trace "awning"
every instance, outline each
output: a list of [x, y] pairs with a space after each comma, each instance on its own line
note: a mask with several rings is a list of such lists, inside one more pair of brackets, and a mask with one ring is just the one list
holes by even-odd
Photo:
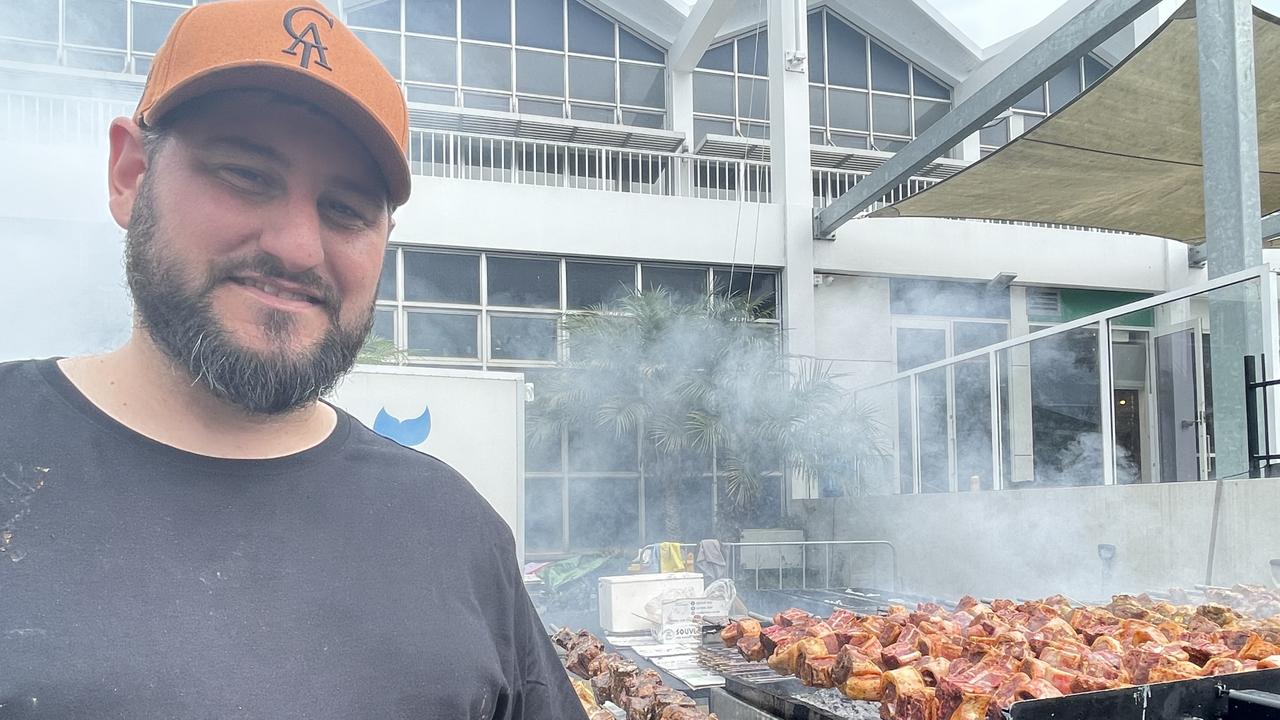
[[[874, 213], [870, 217], [937, 217], [1012, 220], [1093, 227], [1159, 236], [1199, 245], [1205, 238], [1195, 3], [1191, 0], [1136, 52], [1067, 106], [987, 158], [931, 188]], [[1263, 216], [1280, 209], [1280, 85], [1272, 71], [1280, 57], [1280, 20], [1254, 8], [1261, 202]]]

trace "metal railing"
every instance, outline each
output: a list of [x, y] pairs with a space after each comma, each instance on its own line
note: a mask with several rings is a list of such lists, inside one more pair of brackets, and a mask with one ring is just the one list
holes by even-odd
[[[813, 187], [814, 209], [825, 208], [868, 176], [868, 172], [825, 169], [813, 169]], [[912, 177], [859, 214], [864, 216], [936, 185], [940, 180], [928, 178]]]
[[103, 146], [107, 144], [109, 123], [118, 116], [130, 116], [134, 110], [134, 103], [114, 99], [73, 97], [24, 92], [6, 92], [0, 95], [0, 135], [6, 139], [38, 144], [69, 144]]
[[476, 135], [430, 130], [415, 130], [411, 132], [409, 157], [413, 174], [422, 176], [652, 195], [766, 203], [771, 201], [769, 164], [764, 162], [698, 156], [687, 154]]
[[[755, 590], [760, 590], [760, 570], [776, 569], [778, 573], [778, 589], [784, 589], [786, 570], [800, 569], [800, 589], [831, 589], [832, 561], [832, 550], [859, 547], [883, 547], [889, 550], [892, 577], [890, 590], [896, 591], [898, 587], [898, 569], [896, 548], [893, 543], [886, 540], [843, 540], [839, 541], [772, 541], [723, 543], [723, 547], [727, 549], [729, 577], [738, 581], [738, 570], [754, 570]], [[811, 548], [822, 548], [824, 553], [823, 585], [810, 585], [808, 581], [809, 572], [808, 555]], [[776, 562], [771, 560], [776, 555]]]

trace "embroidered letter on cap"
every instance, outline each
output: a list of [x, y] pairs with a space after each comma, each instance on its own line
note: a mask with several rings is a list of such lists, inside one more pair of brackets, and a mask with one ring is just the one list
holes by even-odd
[[333, 70], [327, 63], [326, 48], [321, 39], [317, 25], [314, 20], [309, 23], [299, 33], [294, 26], [294, 19], [297, 14], [304, 11], [309, 11], [321, 17], [327, 24], [330, 29], [334, 27], [334, 19], [315, 8], [304, 6], [300, 6], [290, 9], [283, 17], [284, 28], [295, 41], [282, 52], [292, 55], [298, 55], [297, 49], [300, 43], [303, 47], [300, 62], [301, 68], [309, 68], [312, 50], [317, 54], [316, 64], [327, 70]]

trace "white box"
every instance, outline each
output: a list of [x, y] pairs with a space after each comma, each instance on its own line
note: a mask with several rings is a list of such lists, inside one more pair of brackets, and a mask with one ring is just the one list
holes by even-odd
[[599, 624], [604, 631], [615, 633], [638, 632], [649, 630], [651, 624], [645, 616], [645, 604], [667, 590], [687, 590], [699, 595], [704, 591], [704, 579], [701, 573], [651, 573], [599, 578]]

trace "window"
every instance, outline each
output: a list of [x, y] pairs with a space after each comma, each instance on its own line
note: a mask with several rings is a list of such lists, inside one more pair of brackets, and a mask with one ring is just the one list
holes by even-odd
[[[59, 0], [9, 0], [0, 11], [0, 36], [15, 37], [50, 42], [58, 42], [58, 24]], [[21, 13], [17, 12], [18, 7], [22, 9]]]
[[126, 0], [64, 0], [65, 17], [64, 22], [65, 41], [71, 44], [92, 46], [104, 48], [126, 49]]
[[564, 0], [516, 0], [516, 41], [518, 45], [559, 51], [564, 49], [563, 6]]
[[575, 478], [569, 480], [569, 545], [571, 550], [592, 549], [611, 547], [635, 547], [640, 539], [639, 516], [639, 480], [631, 478]]
[[823, 83], [825, 79], [825, 45], [824, 12], [813, 12], [808, 15], [808, 28], [807, 32], [808, 44], [808, 69], [810, 82]]
[[490, 255], [487, 260], [487, 276], [489, 292], [488, 304], [502, 306], [560, 309], [559, 261], [553, 259], [504, 257]]
[[388, 249], [385, 254], [377, 291], [377, 300], [396, 300], [398, 296], [397, 291], [397, 251], [393, 249]]
[[585, 58], [569, 57], [569, 94], [571, 98], [611, 103], [615, 101], [614, 62], [604, 61]]
[[476, 304], [480, 303], [479, 280], [479, 257], [475, 255], [404, 250], [404, 300], [466, 304]]
[[622, 104], [659, 108], [665, 107], [665, 73], [664, 68], [623, 62], [619, 64], [619, 86]]
[[182, 12], [181, 8], [135, 3], [133, 9], [133, 47], [135, 51], [154, 53], [159, 49], [173, 24]]
[[873, 129], [877, 134], [884, 133], [905, 136], [911, 136], [911, 122], [910, 103], [907, 98], [886, 95], [874, 94], [872, 99]]
[[[456, 43], [452, 41], [437, 40], [406, 35], [405, 57], [406, 61], [405, 80], [457, 85], [456, 58]], [[452, 94], [450, 90], [450, 105], [452, 102]]]
[[497, 360], [554, 361], [557, 356], [557, 318], [510, 315], [491, 315], [490, 320], [490, 334], [491, 340], [490, 359]]
[[568, 0], [568, 14], [569, 48], [571, 52], [603, 56], [615, 56], [614, 24], [610, 21], [576, 0]]
[[415, 311], [407, 312], [407, 351], [411, 356], [441, 358], [460, 358], [477, 359], [478, 316], [473, 314]]
[[868, 116], [868, 100], [867, 93], [836, 88], [830, 88], [829, 96], [830, 127], [865, 131], [869, 131], [870, 127]]
[[660, 64], [666, 62], [662, 51], [620, 26], [618, 30], [618, 53], [620, 58]]
[[547, 53], [524, 50], [516, 50], [517, 80], [516, 91], [564, 97], [564, 56], [557, 53]]
[[510, 52], [509, 48], [464, 43], [462, 49], [462, 78], [464, 86], [497, 90], [511, 90], [511, 67]]
[[694, 94], [693, 106], [696, 112], [733, 116], [734, 112], [734, 94], [733, 79], [728, 76], [705, 73], [695, 73], [693, 78]]
[[457, 9], [457, 0], [410, 0], [405, 8], [405, 31], [451, 37], [456, 37]]
[[737, 73], [742, 74], [768, 77], [768, 48], [767, 31], [761, 31], [737, 40]]
[[714, 291], [717, 295], [740, 298], [754, 305], [756, 318], [776, 318], [777, 275], [767, 271], [754, 271], [748, 270], [717, 270], [713, 273]]
[[371, 331], [371, 336], [377, 338], [394, 341], [395, 337], [394, 326], [395, 313], [392, 309], [379, 309], [375, 310], [373, 327]]
[[685, 303], [699, 301], [707, 296], [707, 273], [703, 269], [693, 268], [671, 267], [656, 265], [643, 265], [642, 270], [642, 288], [647, 292], [660, 288], [670, 294], [675, 301]]
[[[867, 88], [867, 38], [849, 25], [827, 13], [827, 60], [829, 84], [857, 88]], [[816, 58], [810, 58], [810, 63], [814, 62]]]
[[401, 30], [401, 0], [366, 0], [362, 2], [347, 2], [347, 23], [354, 27], [381, 29], [397, 31]]
[[631, 264], [598, 263], [590, 262], [566, 262], [566, 283], [568, 294], [568, 307], [572, 309], [582, 309], [608, 303], [629, 294], [635, 287], [635, 267]]
[[502, 43], [511, 43], [511, 7], [510, 0], [461, 0], [461, 21], [462, 37], [466, 39]]
[[876, 42], [872, 42], [871, 50], [872, 89], [876, 90], [905, 94], [910, 92], [909, 67], [906, 62]]
[[396, 33], [358, 30], [352, 32], [367, 46], [394, 77], [401, 78], [400, 34]]

